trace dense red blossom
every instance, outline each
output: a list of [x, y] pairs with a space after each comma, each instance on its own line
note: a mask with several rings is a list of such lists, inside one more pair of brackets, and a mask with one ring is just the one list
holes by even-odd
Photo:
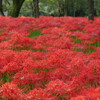
[[31, 91], [30, 91], [25, 100], [56, 100], [58, 98], [55, 96], [51, 95], [51, 94], [46, 92], [45, 90], [41, 89], [35, 89]]
[[100, 98], [100, 18], [95, 18], [95, 21], [91, 24], [86, 17], [44, 17], [42, 16], [38, 18], [27, 17], [20, 17], [16, 18], [8, 17], [0, 17], [0, 87], [0, 100], [4, 99], [5, 100], [13, 99], [14, 100], [99, 100]]
[[24, 96], [22, 92], [16, 85], [16, 84], [9, 83], [5, 83], [4, 85], [3, 83], [1, 90], [0, 88], [0, 93], [1, 95], [0, 96], [4, 98], [5, 100], [7, 98], [8, 99], [21, 100], [23, 97], [24, 99]]

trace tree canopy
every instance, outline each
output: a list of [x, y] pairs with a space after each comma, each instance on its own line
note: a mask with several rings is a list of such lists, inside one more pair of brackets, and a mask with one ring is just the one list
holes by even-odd
[[[1, 15], [12, 16], [12, 17], [25, 16], [32, 16], [36, 17], [43, 16], [75, 16], [73, 17], [82, 16], [88, 16], [92, 15], [89, 13], [93, 13], [92, 16], [100, 16], [100, 1], [98, 0], [0, 0], [1, 3], [0, 8]], [[91, 19], [90, 16], [89, 18]], [[91, 4], [92, 2], [92, 6]], [[4, 11], [4, 15], [3, 13]]]

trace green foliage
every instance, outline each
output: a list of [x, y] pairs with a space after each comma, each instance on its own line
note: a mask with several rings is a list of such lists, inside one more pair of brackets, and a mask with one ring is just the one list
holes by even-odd
[[39, 30], [34, 30], [36, 31], [31, 31], [28, 37], [33, 37], [37, 36], [42, 35], [41, 31]]
[[[65, 15], [70, 16], [88, 16], [88, 0], [39, 0], [40, 15], [45, 15], [47, 16], [51, 15], [56, 16], [61, 16], [59, 15], [63, 16], [66, 14], [64, 13], [68, 13]], [[33, 16], [34, 14], [34, 9], [33, 0], [25, 0], [25, 1], [22, 7], [20, 12], [20, 16]], [[5, 11], [8, 15], [8, 13], [12, 8], [13, 0], [3, 0], [3, 7], [4, 13]], [[100, 16], [100, 1], [98, 0], [94, 0], [95, 14], [95, 16]], [[83, 5], [84, 4], [86, 5]]]
[[90, 48], [91, 49], [89, 49], [83, 53], [89, 54], [95, 52], [95, 50]]
[[82, 40], [78, 39], [78, 37], [74, 36], [70, 37], [74, 39], [74, 43], [82, 43]]
[[5, 72], [2, 77], [1, 79], [4, 83], [9, 82], [13, 79], [10, 78], [10, 76], [8, 72]]
[[92, 44], [87, 45], [90, 46], [100, 47], [100, 41], [97, 42]]
[[[79, 37], [73, 36], [70, 37], [74, 39], [74, 43], [82, 43], [82, 40], [81, 40], [77, 38]], [[94, 52], [95, 52], [95, 50], [91, 48], [88, 48], [88, 49], [84, 51], [84, 53], [88, 54]], [[92, 44], [87, 45], [90, 46], [100, 47], [100, 41], [97, 42]], [[82, 50], [76, 47], [72, 49], [76, 51], [79, 52], [83, 52]]]

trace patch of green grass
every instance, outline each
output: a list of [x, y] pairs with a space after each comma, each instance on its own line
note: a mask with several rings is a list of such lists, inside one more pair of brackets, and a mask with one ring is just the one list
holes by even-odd
[[95, 52], [95, 50], [90, 48], [89, 48], [85, 51], [82, 50], [77, 48], [77, 47], [72, 50], [75, 50], [77, 52], [82, 52], [86, 54], [89, 54]]
[[82, 50], [81, 50], [76, 47], [72, 49], [75, 50], [77, 52], [82, 52]]
[[34, 52], [38, 52], [38, 51], [42, 52], [46, 52], [46, 50], [44, 49], [39, 49], [35, 50], [37, 49], [27, 48], [18, 48], [16, 49], [12, 48], [10, 49], [15, 51], [22, 52], [20, 51], [25, 50]]
[[59, 97], [59, 100], [63, 100], [63, 98], [61, 97]]
[[74, 36], [70, 37], [74, 39], [74, 43], [82, 43], [82, 40], [78, 39], [78, 37]]
[[89, 54], [95, 52], [95, 50], [93, 49], [89, 49], [85, 52], [83, 53]]
[[66, 93], [62, 96], [57, 95], [59, 96], [58, 100], [68, 100], [68, 99], [64, 97], [68, 96], [68, 94]]
[[7, 99], [4, 97], [2, 98], [0, 98], [0, 100], [15, 100], [13, 99]]
[[0, 33], [6, 32], [6, 30], [0, 30]]
[[36, 31], [31, 31], [28, 37], [33, 37], [37, 36], [42, 35], [41, 31], [39, 30], [34, 30]]
[[90, 46], [100, 47], [100, 41], [98, 41], [98, 42], [87, 45]]
[[46, 52], [46, 50], [42, 49], [36, 49], [38, 50], [32, 49], [32, 51], [37, 52], [38, 51], [42, 52]]
[[1, 79], [4, 83], [8, 82], [12, 81], [11, 80], [10, 76], [8, 72], [5, 72], [2, 77]]

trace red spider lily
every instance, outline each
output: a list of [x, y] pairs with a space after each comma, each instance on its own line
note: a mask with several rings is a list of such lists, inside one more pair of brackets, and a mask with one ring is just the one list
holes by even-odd
[[45, 90], [41, 89], [35, 89], [31, 91], [30, 91], [25, 100], [57, 100], [57, 97], [53, 96], [49, 93], [48, 94]]
[[24, 95], [20, 89], [17, 89], [19, 88], [15, 85], [17, 84], [8, 83], [4, 83], [6, 84], [3, 84], [1, 89], [0, 90], [0, 94], [2, 98], [7, 99], [5, 98], [9, 99], [22, 100], [24, 97]]
[[[0, 86], [1, 84], [0, 93], [0, 99], [9, 100], [7, 99], [22, 100], [62, 100], [68, 100], [66, 99], [73, 100], [99, 100], [100, 98], [100, 56], [100, 18], [95, 18], [94, 23], [90, 24], [87, 19], [88, 18], [78, 17], [45, 17], [43, 16], [38, 18], [27, 17], [10, 18], [12, 17], [0, 17]], [[34, 31], [38, 31], [42, 34], [37, 37]], [[31, 38], [30, 34], [35, 34]]]

